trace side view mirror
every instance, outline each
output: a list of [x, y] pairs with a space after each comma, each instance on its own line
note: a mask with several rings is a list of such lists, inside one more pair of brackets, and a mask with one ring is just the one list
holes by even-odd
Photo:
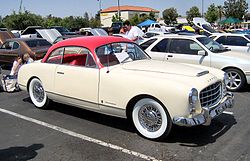
[[207, 55], [206, 52], [207, 51], [201, 50], [199, 52], [198, 50], [198, 55], [205, 56]]
[[247, 43], [247, 46], [250, 47], [250, 43]]

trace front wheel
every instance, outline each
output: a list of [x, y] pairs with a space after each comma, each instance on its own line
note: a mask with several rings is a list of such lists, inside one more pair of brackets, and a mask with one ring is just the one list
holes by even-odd
[[234, 92], [238, 91], [242, 89], [246, 83], [246, 79], [245, 76], [240, 70], [232, 68], [228, 68], [230, 69], [226, 69], [225, 71], [229, 79], [227, 85], [226, 84], [227, 89]]
[[170, 131], [172, 126], [172, 122], [168, 113], [166, 109], [158, 102], [153, 99], [149, 98], [144, 98], [140, 100], [139, 100], [135, 105], [132, 112], [132, 119], [135, 126], [138, 132], [145, 137], [149, 139], [156, 140], [161, 140], [167, 137]]
[[32, 79], [29, 85], [29, 94], [31, 99], [33, 103], [37, 108], [46, 109], [48, 107], [49, 101], [49, 100], [44, 89], [40, 80], [36, 78]]

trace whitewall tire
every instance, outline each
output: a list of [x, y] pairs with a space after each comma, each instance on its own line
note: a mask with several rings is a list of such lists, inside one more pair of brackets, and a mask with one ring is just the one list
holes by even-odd
[[33, 79], [32, 79], [29, 85], [29, 94], [31, 99], [33, 103], [37, 108], [46, 109], [48, 106], [49, 100], [43, 87], [42, 83], [39, 79], [35, 78]]
[[132, 112], [132, 119], [135, 126], [138, 132], [145, 137], [149, 139], [156, 140], [161, 140], [165, 138], [166, 138], [170, 131], [172, 126], [172, 122], [168, 113], [166, 109], [158, 102], [153, 99], [149, 98], [144, 98], [140, 100], [135, 104], [135, 105]]

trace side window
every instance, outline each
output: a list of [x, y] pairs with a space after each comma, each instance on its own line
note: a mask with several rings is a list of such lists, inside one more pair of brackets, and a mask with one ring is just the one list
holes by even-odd
[[160, 52], [166, 52], [167, 51], [167, 47], [168, 45], [169, 39], [164, 39], [159, 42], [153, 47], [151, 51]]
[[169, 51], [171, 53], [184, 54], [193, 55], [197, 55], [199, 50], [203, 50], [200, 46], [200, 45], [196, 43], [196, 42], [192, 40], [180, 39], [172, 39], [170, 44]]
[[53, 51], [52, 52], [46, 62], [47, 63], [57, 64], [61, 64], [64, 50], [64, 48], [59, 48]]
[[117, 58], [116, 57], [115, 53], [118, 53], [120, 49], [120, 53], [122, 50], [122, 48], [118, 45], [120, 44], [114, 44], [116, 45], [111, 46], [113, 45], [107, 45], [99, 47], [96, 51], [96, 53], [101, 64], [105, 66], [110, 66], [114, 65], [119, 64], [119, 62]]
[[154, 43], [157, 39], [151, 39], [141, 44], [140, 47], [144, 50], [146, 50], [150, 45]]
[[155, 28], [160, 28], [162, 27], [158, 24], [155, 24]]
[[73, 66], [81, 66], [94, 67], [95, 69], [96, 65], [93, 59], [89, 50], [85, 48], [81, 47], [65, 47], [62, 64], [65, 64]]
[[222, 37], [219, 37], [216, 41], [220, 44], [226, 45], [226, 37], [224, 36], [220, 36]]
[[228, 36], [227, 39], [227, 45], [238, 46], [247, 46], [248, 41], [243, 37], [235, 36]]
[[13, 49], [18, 49], [19, 48], [19, 44], [16, 42], [14, 42], [12, 50]]
[[14, 42], [5, 42], [2, 46], [1, 48], [3, 49], [10, 50], [14, 47], [13, 46]]

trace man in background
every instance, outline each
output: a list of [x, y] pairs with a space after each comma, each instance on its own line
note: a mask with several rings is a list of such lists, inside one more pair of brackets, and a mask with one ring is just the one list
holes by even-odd
[[138, 42], [142, 37], [144, 34], [143, 32], [139, 27], [135, 26], [131, 26], [130, 22], [127, 20], [123, 23], [127, 31], [125, 34], [129, 39], [138, 43]]

